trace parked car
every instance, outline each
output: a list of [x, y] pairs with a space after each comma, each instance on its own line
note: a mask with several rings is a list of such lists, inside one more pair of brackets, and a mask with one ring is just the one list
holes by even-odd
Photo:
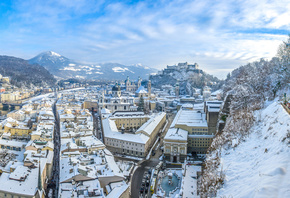
[[150, 184], [149, 179], [146, 183], [146, 187], [148, 187]]

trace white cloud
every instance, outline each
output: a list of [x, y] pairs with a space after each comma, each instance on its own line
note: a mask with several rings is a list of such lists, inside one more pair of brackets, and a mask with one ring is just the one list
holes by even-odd
[[11, 25], [0, 34], [0, 53], [6, 52], [12, 55], [30, 58], [41, 51], [50, 50], [56, 51], [70, 58], [90, 62], [118, 62], [129, 65], [139, 62], [149, 66], [160, 68], [183, 61], [196, 62], [207, 71], [222, 76], [219, 72], [224, 72], [261, 57], [271, 57], [275, 55], [278, 46], [285, 37], [282, 33], [276, 35], [280, 30], [284, 32], [290, 29], [290, 5], [285, 1], [230, 1], [226, 0], [218, 1], [188, 1], [184, 0], [172, 1], [137, 2], [129, 5], [121, 2], [111, 3], [104, 1], [90, 1], [80, 0], [74, 1], [64, 0], [58, 1], [54, 0], [42, 2], [34, 0], [30, 1], [18, 1], [14, 3], [14, 12], [8, 18]]

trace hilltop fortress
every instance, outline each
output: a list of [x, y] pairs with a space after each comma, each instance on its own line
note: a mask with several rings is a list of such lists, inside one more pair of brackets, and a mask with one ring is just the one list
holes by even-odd
[[199, 65], [197, 63], [191, 64], [190, 64], [187, 62], [183, 63], [179, 63], [176, 65], [171, 66], [167, 65], [167, 67], [163, 70], [157, 73], [160, 75], [167, 75], [174, 72], [180, 72], [184, 71], [187, 72], [191, 72], [189, 71], [196, 73], [202, 73], [202, 71], [203, 70], [199, 69]]

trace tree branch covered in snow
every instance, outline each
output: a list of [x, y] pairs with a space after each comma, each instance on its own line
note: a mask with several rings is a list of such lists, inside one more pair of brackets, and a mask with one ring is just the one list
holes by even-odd
[[230, 102], [228, 115], [222, 114], [222, 120], [226, 120], [225, 126], [221, 134], [216, 135], [208, 151], [199, 190], [201, 197], [212, 197], [216, 196], [217, 190], [222, 187], [225, 179], [224, 169], [221, 165], [220, 159], [222, 150], [226, 150], [230, 148], [234, 148], [249, 135], [249, 130], [253, 125], [254, 121], [254, 111], [262, 108], [264, 103], [268, 99], [274, 99], [280, 89], [284, 88], [287, 83], [289, 83], [290, 75], [290, 35], [289, 39], [280, 46], [278, 53], [278, 57], [274, 57], [269, 61], [262, 59], [259, 61], [242, 66], [238, 68], [228, 75], [223, 88], [225, 101], [229, 97], [231, 98]]

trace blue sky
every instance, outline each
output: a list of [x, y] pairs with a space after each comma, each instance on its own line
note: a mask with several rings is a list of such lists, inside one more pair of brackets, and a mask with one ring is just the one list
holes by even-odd
[[274, 56], [281, 41], [286, 39], [287, 35], [290, 31], [290, 1], [277, 0], [272, 1], [222, 0], [217, 1], [207, 0], [191, 1], [187, 0], [165, 1], [135, 1], [69, 0], [9, 0], [0, 1], [0, 54], [14, 56], [28, 59], [33, 57], [41, 52], [51, 50], [74, 60], [91, 63], [116, 62], [127, 65], [139, 63], [160, 69], [166, 66], [182, 62], [198, 63], [202, 69], [219, 77], [225, 77], [227, 73], [241, 65], [262, 58], [269, 58]]

